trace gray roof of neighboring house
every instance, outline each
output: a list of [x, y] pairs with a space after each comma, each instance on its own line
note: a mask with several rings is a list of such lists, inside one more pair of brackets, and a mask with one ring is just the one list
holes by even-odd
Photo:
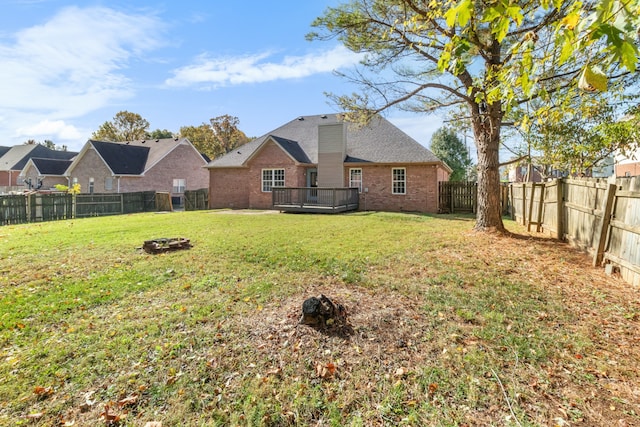
[[122, 143], [105, 142], [104, 141], [89, 141], [114, 174], [119, 175], [139, 175], [143, 173], [149, 157], [150, 148], [146, 146], [129, 145]]
[[[441, 161], [433, 153], [387, 120], [380, 116], [376, 116], [367, 126], [361, 127], [352, 123], [344, 123], [347, 127], [346, 136], [346, 155], [345, 162], [356, 163], [432, 163]], [[302, 116], [264, 135], [209, 163], [209, 167], [237, 167], [245, 165], [246, 161], [259, 149], [264, 142], [270, 138], [283, 148], [292, 158], [301, 163], [317, 164], [318, 152], [318, 125], [342, 123], [342, 114], [327, 114], [325, 115]]]
[[38, 171], [42, 175], [63, 175], [66, 170], [72, 162], [72, 160], [55, 159], [37, 158], [31, 158], [32, 162]]
[[[189, 141], [185, 138], [165, 138], [161, 139], [140, 140], [121, 142], [110, 142], [90, 140], [89, 142], [99, 154], [114, 174], [119, 175], [140, 175], [152, 167], [170, 153], [175, 147]], [[205, 161], [203, 156], [203, 166]]]
[[69, 160], [76, 156], [79, 153], [75, 152], [53, 150], [42, 145], [38, 144], [26, 144], [10, 147], [0, 158], [0, 171], [18, 170], [22, 170], [30, 158], [38, 157], [39, 158], [58, 159]]
[[12, 148], [10, 147], [0, 146], [0, 158], [7, 152]]

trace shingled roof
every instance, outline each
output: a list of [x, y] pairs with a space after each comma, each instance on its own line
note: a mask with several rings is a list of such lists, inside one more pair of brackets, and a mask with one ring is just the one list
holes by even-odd
[[39, 144], [26, 144], [10, 147], [0, 158], [0, 171], [18, 170], [22, 170], [28, 161], [30, 159], [35, 157], [42, 158], [69, 160], [76, 156], [78, 153], [74, 152], [55, 150], [51, 149]]
[[63, 175], [66, 170], [72, 162], [72, 160], [55, 159], [37, 158], [31, 158], [30, 161], [38, 171], [39, 175], [46, 176], [59, 175]]
[[[352, 123], [344, 123], [347, 127], [346, 136], [346, 157], [344, 161], [350, 163], [433, 163], [441, 161], [433, 153], [387, 120], [379, 116], [371, 121], [367, 126], [361, 127]], [[323, 115], [301, 116], [270, 132], [209, 163], [208, 168], [240, 167], [244, 165], [259, 149], [265, 142], [270, 140], [275, 142], [293, 158], [300, 163], [316, 164], [318, 157], [318, 126], [343, 122], [341, 114], [327, 114]]]
[[[114, 175], [141, 175], [153, 167], [178, 146], [189, 141], [185, 138], [166, 138], [162, 139], [141, 140], [121, 142], [113, 142], [89, 140], [78, 157], [77, 161], [79, 161], [89, 147], [93, 147]], [[76, 167], [73, 163], [70, 168]]]
[[97, 141], [90, 141], [90, 142], [103, 160], [115, 175], [141, 175], [145, 170], [145, 166], [149, 157], [150, 148], [146, 147], [109, 142]]

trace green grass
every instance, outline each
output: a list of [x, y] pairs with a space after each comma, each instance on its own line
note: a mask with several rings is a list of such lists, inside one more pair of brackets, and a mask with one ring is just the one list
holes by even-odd
[[[521, 260], [544, 256], [551, 250], [542, 243], [525, 244], [470, 232], [474, 221], [468, 217], [365, 213], [333, 216], [205, 213], [145, 214], [1, 227], [0, 241], [0, 425], [97, 425], [106, 405], [121, 418], [118, 424], [136, 426], [155, 420], [170, 425], [401, 425], [545, 425], [556, 417], [583, 417], [600, 385], [584, 355], [594, 351], [594, 336], [565, 302], [561, 292], [550, 291]], [[354, 335], [346, 340], [295, 327], [297, 306], [317, 290], [332, 292], [353, 310]], [[145, 239], [182, 236], [192, 239], [193, 249], [149, 256], [139, 249]], [[314, 367], [318, 363], [332, 362], [338, 366], [336, 377], [319, 378]], [[629, 401], [617, 399], [631, 421], [639, 421]], [[636, 311], [619, 303], [612, 312], [625, 316]], [[559, 276], [574, 268], [570, 257], [554, 274]], [[593, 302], [603, 309], [611, 306], [596, 295]], [[568, 382], [580, 390], [578, 396], [568, 395]], [[508, 228], [521, 232], [519, 226], [507, 220]]]

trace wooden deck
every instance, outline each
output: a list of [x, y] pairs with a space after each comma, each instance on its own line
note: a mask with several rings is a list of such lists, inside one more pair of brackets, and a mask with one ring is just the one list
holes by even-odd
[[357, 188], [328, 188], [306, 187], [281, 187], [272, 189], [273, 208], [285, 212], [312, 213], [338, 213], [348, 211], [357, 210], [359, 206], [359, 194]]

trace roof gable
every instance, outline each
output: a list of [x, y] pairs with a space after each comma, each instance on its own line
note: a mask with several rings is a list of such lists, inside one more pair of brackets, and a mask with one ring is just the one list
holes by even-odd
[[[367, 126], [359, 126], [355, 124], [344, 122], [346, 127], [346, 153], [345, 162], [354, 163], [435, 163], [441, 161], [433, 153], [381, 116], [376, 116]], [[210, 162], [208, 167], [237, 167], [245, 165], [248, 160], [253, 157], [265, 141], [270, 138], [280, 145], [291, 157], [302, 163], [310, 163], [314, 164], [318, 162], [318, 126], [343, 122], [343, 114], [331, 114], [328, 115], [302, 116], [240, 147], [236, 150]]]

